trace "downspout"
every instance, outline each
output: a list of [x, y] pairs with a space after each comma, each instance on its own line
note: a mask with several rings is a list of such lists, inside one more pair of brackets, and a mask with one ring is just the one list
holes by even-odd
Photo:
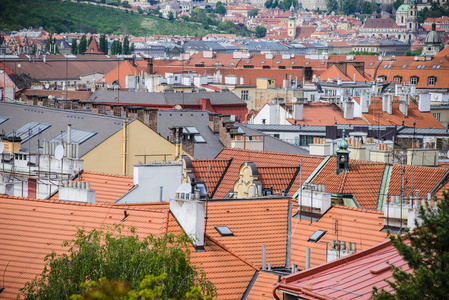
[[122, 175], [126, 175], [127, 169], [126, 170], [127, 158], [127, 142], [128, 138], [127, 129], [127, 122], [125, 118], [123, 121], [122, 146]]

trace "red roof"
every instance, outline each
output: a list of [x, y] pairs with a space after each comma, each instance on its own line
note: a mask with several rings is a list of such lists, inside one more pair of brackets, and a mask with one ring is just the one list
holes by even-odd
[[278, 289], [284, 290], [297, 295], [306, 299], [370, 299], [373, 286], [390, 291], [391, 289], [385, 280], [393, 280], [391, 273], [391, 264], [407, 272], [411, 269], [398, 253], [396, 249], [392, 246], [390, 241], [386, 241], [370, 248], [320, 266], [309, 269], [287, 277], [279, 284]]

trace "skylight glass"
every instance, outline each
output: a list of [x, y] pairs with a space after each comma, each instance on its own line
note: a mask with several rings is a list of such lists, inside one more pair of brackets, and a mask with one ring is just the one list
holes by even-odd
[[8, 120], [8, 118], [6, 117], [0, 117], [0, 124], [1, 124]]
[[[97, 132], [83, 130], [72, 128], [71, 131], [71, 141], [72, 143], [81, 144], [93, 136], [97, 134]], [[67, 130], [65, 130], [59, 135], [50, 141], [53, 142], [60, 142], [62, 141], [67, 142]]]
[[404, 69], [408, 66], [406, 65], [404, 65], [403, 64], [402, 69]]
[[265, 64], [265, 61], [262, 61], [261, 64]]
[[281, 61], [277, 61], [274, 63], [279, 64], [281, 63]]
[[195, 127], [191, 126], [188, 126], [184, 127], [184, 130], [188, 133], [194, 134], [198, 134], [199, 133], [197, 129]]
[[43, 123], [35, 122], [29, 122], [12, 133], [7, 136], [10, 137], [17, 137], [21, 138], [22, 142], [23, 143], [27, 141], [31, 138], [50, 127], [52, 125]]
[[234, 236], [233, 232], [226, 226], [216, 226], [215, 228], [220, 235], [223, 236]]
[[324, 235], [327, 231], [321, 230], [316, 230], [318, 231], [314, 231], [316, 232], [314, 233], [309, 237], [308, 242], [313, 242], [315, 243], [319, 241]]
[[194, 141], [197, 143], [206, 143], [205, 139], [201, 136], [199, 135], [195, 135], [194, 137]]

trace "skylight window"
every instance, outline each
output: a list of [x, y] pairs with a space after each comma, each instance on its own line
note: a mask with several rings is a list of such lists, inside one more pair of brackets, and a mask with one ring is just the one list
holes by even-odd
[[246, 63], [248, 64], [252, 61], [249, 60], [247, 60]]
[[305, 64], [305, 65], [309, 65], [310, 63], [308, 60]]
[[0, 117], [0, 124], [1, 124], [8, 120], [8, 118], [6, 117]]
[[324, 65], [325, 63], [326, 62], [321, 62], [321, 65]]
[[193, 134], [197, 134], [199, 133], [197, 129], [195, 127], [191, 126], [188, 126], [184, 127], [184, 130], [188, 133]]
[[402, 69], [404, 69], [408, 66], [406, 65], [404, 65], [403, 64]]
[[265, 64], [265, 61], [262, 61], [261, 64]]
[[215, 228], [220, 235], [223, 236], [234, 236], [233, 232], [226, 226], [216, 226]]
[[31, 138], [50, 127], [52, 125], [43, 123], [35, 122], [29, 122], [14, 132], [8, 135], [8, 137], [17, 137], [21, 138], [22, 142], [23, 143], [27, 141]]
[[199, 135], [195, 135], [194, 138], [195, 143], [206, 143], [205, 139], [201, 136]]
[[316, 232], [314, 233], [309, 237], [308, 242], [311, 242], [315, 243], [319, 241], [324, 235], [327, 231], [321, 230], [316, 230], [318, 231], [314, 231]]
[[425, 67], [425, 65], [419, 65], [418, 64], [417, 69], [424, 69]]
[[280, 61], [276, 61], [276, 64], [280, 64], [282, 62]]
[[291, 65], [295, 64], [295, 61], [293, 61], [292, 60]]
[[235, 65], [234, 64], [234, 62], [232, 62], [228, 65], [231, 66]]
[[[97, 134], [97, 132], [89, 131], [78, 129], [72, 128], [71, 131], [71, 141], [72, 143], [81, 144], [93, 136]], [[67, 130], [65, 130], [59, 135], [50, 141], [53, 142], [60, 142], [62, 141], [67, 142]]]
[[368, 65], [372, 66], [374, 63], [372, 62]]

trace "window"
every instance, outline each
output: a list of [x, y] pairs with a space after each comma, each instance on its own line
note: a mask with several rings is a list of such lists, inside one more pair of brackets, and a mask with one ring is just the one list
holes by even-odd
[[408, 66], [406, 65], [404, 65], [403, 64], [402, 69], [404, 69]]
[[392, 80], [396, 83], [401, 83], [402, 81], [402, 76], [394, 76], [394, 80]]
[[234, 236], [233, 232], [226, 226], [216, 226], [215, 228], [220, 235], [223, 236]]
[[308, 242], [312, 242], [315, 243], [319, 241], [324, 235], [327, 231], [322, 230], [318, 230], [316, 231], [309, 237]]
[[280, 61], [276, 61], [276, 64], [280, 64], [282, 62]]
[[[439, 121], [440, 121], [440, 113], [432, 113], [435, 118]], [[441, 149], [440, 147], [439, 149]]]
[[263, 69], [271, 69], [271, 67], [267, 65], [265, 65], [264, 64]]
[[242, 90], [241, 93], [241, 100], [243, 100], [247, 101], [249, 98], [248, 92], [250, 91], [247, 90]]
[[434, 86], [436, 83], [436, 78], [435, 76], [432, 76], [428, 77], [428, 85], [430, 86]]
[[412, 76], [410, 79], [410, 84], [417, 85], [419, 80], [419, 77], [417, 76]]

